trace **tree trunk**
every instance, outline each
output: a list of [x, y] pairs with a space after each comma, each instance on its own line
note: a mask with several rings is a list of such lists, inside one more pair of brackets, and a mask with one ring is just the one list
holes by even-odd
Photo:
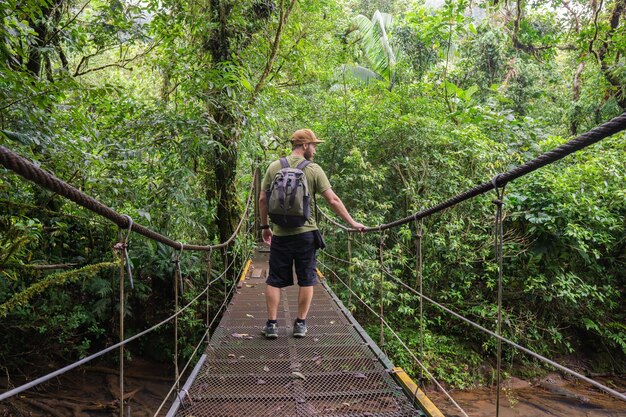
[[[211, 137], [218, 143], [212, 154], [203, 159], [208, 162], [213, 158], [212, 170], [217, 201], [217, 217], [221, 243], [230, 238], [239, 220], [237, 191], [235, 187], [240, 136], [240, 129], [243, 123], [244, 113], [229, 92], [238, 87], [230, 85], [222, 85], [218, 85], [207, 92], [207, 111], [217, 126]], [[210, 18], [214, 25], [204, 42], [203, 48], [211, 56], [211, 65], [219, 69], [223, 63], [232, 63], [233, 51], [237, 49], [236, 39], [252, 39], [253, 32], [246, 32], [229, 23], [236, 2], [232, 0], [210, 0]], [[279, 22], [266, 64], [248, 104], [252, 106], [265, 85], [277, 57], [281, 40], [287, 20], [297, 0], [280, 1]], [[257, 5], [257, 14], [259, 19], [264, 20], [268, 18], [273, 6], [263, 13], [259, 12], [261, 5]], [[207, 196], [210, 196], [210, 175], [207, 175]]]
[[60, 18], [59, 10], [64, 0], [59, 0], [50, 2], [43, 2], [39, 16], [28, 23], [33, 29], [36, 34], [33, 44], [30, 46], [28, 60], [26, 67], [28, 71], [35, 77], [39, 77], [44, 63], [44, 56], [41, 51], [44, 47], [49, 45], [50, 40], [48, 38], [50, 33], [49, 29], [49, 25], [46, 21], [49, 15], [54, 21], [55, 26]]
[[[218, 144], [214, 150], [214, 158], [213, 169], [215, 182], [214, 187], [217, 194], [217, 219], [220, 238], [220, 242], [226, 241], [233, 233], [237, 219], [237, 198], [235, 184], [238, 154], [239, 130], [241, 116], [236, 114], [233, 108], [232, 100], [226, 92], [229, 87], [219, 86], [206, 93], [211, 100], [207, 100], [208, 112], [220, 128], [213, 134], [213, 138]], [[216, 24], [215, 30], [211, 31], [205, 43], [205, 48], [210, 55], [215, 66], [231, 61], [232, 53], [229, 42], [231, 37], [229, 30], [228, 19], [234, 4], [227, 0], [210, 0], [211, 18]]]
[[570, 124], [570, 136], [576, 136], [578, 132], [579, 118], [581, 116], [580, 111], [579, 102], [581, 91], [581, 76], [584, 69], [585, 65], [584, 61], [581, 61], [574, 75], [573, 84], [573, 98], [572, 96], [574, 106]]
[[215, 178], [215, 187], [218, 197], [217, 216], [220, 238], [220, 242], [223, 242], [230, 238], [235, 228], [238, 221], [237, 198], [235, 183], [237, 168], [239, 135], [237, 127], [241, 122], [226, 109], [219, 109], [215, 115], [215, 118], [219, 123], [222, 129], [215, 139], [220, 145], [215, 147], [215, 162], [214, 166]]
[[[614, 95], [618, 104], [622, 110], [626, 108], [626, 93], [623, 88], [620, 78], [614, 74], [610, 64], [606, 61], [608, 60], [609, 48], [614, 45], [612, 38], [614, 34], [618, 29], [620, 25], [620, 20], [626, 8], [626, 0], [616, 0], [614, 5], [609, 22], [610, 26], [603, 42], [596, 55], [601, 65], [601, 70], [604, 75], [606, 80], [614, 87]], [[616, 56], [613, 65], [617, 65], [619, 60], [619, 52], [616, 52]]]

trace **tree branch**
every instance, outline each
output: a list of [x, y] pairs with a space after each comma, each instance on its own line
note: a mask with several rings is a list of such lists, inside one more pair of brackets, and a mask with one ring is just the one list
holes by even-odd
[[250, 99], [250, 104], [254, 103], [264, 85], [267, 78], [277, 57], [281, 39], [285, 24], [297, 0], [291, 0], [285, 11], [280, 13], [281, 15], [275, 37], [271, 52], [262, 75], [258, 82]]
[[626, 6], [625, 0], [615, 0], [614, 7], [611, 16], [609, 29], [606, 34], [605, 38], [596, 56], [602, 61], [603, 61], [608, 51], [608, 45], [613, 35], [619, 26], [620, 24], [620, 18]]
[[594, 35], [589, 45], [589, 52], [593, 54], [596, 58], [600, 62], [600, 58], [598, 54], [593, 48], [594, 43], [597, 39], [599, 31], [598, 21], [598, 17], [601, 10], [603, 4], [603, 0], [600, 0], [598, 7], [595, 11], [594, 16], [594, 26], [595, 28]]
[[576, 33], [580, 33], [580, 19], [579, 17], [574, 11], [571, 7], [571, 5], [568, 0], [562, 0], [562, 3], [564, 7], [570, 14], [573, 18], [575, 23], [575, 29]]
[[[305, 38], [307, 34], [306, 32], [302, 32], [289, 50], [285, 55], [285, 56], [289, 56], [291, 53], [296, 47], [300, 42], [301, 40]], [[286, 57], [282, 57], [282, 61], [275, 72], [272, 75], [267, 82], [271, 82], [276, 75], [276, 74], [280, 73], [281, 70], [284, 64], [287, 59]]]
[[576, 102], [579, 100], [581, 91], [581, 76], [585, 66], [585, 62], [581, 61], [574, 75], [573, 84], [573, 101]]
[[103, 65], [99, 67], [89, 69], [84, 71], [80, 71], [81, 66], [85, 60], [96, 55], [100, 52], [104, 51], [104, 49], [100, 49], [97, 53], [82, 57], [73, 75], [75, 77], [81, 76], [91, 72], [97, 71], [108, 68], [113, 67], [117, 67], [131, 71], [133, 70], [125, 67], [126, 65], [146, 55], [160, 43], [160, 40], [152, 43], [146, 50], [142, 52], [137, 54], [131, 58], [121, 60], [115, 63], [107, 64]]
[[56, 30], [48, 39], [48, 41], [50, 41], [57, 37], [59, 33], [69, 26], [69, 25], [73, 23], [89, 4], [92, 0], [87, 0], [87, 1], [77, 13], [64, 25]]
[[49, 93], [54, 90], [46, 90], [39, 93], [20, 98], [12, 101], [0, 107], [0, 111], [4, 110], [10, 107], [23, 101], [30, 100], [36, 97], [37, 97], [48, 94]]
[[43, 270], [49, 270], [68, 269], [73, 268], [79, 264], [73, 263], [68, 263], [66, 264], [26, 264], [22, 265], [18, 264], [6, 264], [0, 267], [0, 269], [22, 269]]

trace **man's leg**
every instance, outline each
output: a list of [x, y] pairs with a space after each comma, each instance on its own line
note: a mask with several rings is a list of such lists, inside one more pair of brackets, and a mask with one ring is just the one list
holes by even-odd
[[298, 308], [298, 316], [294, 324], [293, 336], [298, 338], [305, 337], [307, 332], [306, 319], [312, 302], [314, 291], [314, 287], [317, 283], [317, 278], [314, 236], [313, 232], [308, 232], [300, 235], [300, 242], [298, 255], [294, 255], [295, 267], [299, 285]]
[[298, 305], [298, 319], [305, 320], [308, 314], [312, 300], [314, 292], [314, 286], [300, 286], [299, 290]]
[[291, 273], [293, 260], [290, 251], [290, 241], [285, 242], [285, 237], [274, 236], [270, 247], [269, 268], [269, 273], [266, 282], [266, 302], [268, 317], [264, 332], [265, 336], [270, 339], [274, 339], [278, 337], [277, 326], [277, 317], [281, 294], [281, 288], [286, 286], [293, 285], [293, 278]]
[[305, 337], [307, 332], [306, 319], [312, 301], [314, 290], [314, 286], [300, 286], [299, 290], [298, 301], [298, 316], [294, 323], [293, 332], [293, 336], [297, 338]]
[[271, 339], [275, 339], [278, 337], [277, 320], [277, 314], [278, 306], [280, 302], [280, 288], [274, 287], [268, 284], [266, 287], [266, 300], [268, 315], [268, 320], [262, 332], [266, 338]]
[[280, 301], [280, 288], [274, 287], [268, 284], [266, 287], [266, 300], [268, 315], [268, 320], [277, 320], [277, 316], [278, 308]]

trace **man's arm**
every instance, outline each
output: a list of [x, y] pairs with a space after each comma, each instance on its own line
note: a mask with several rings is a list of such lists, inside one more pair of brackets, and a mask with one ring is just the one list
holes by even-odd
[[351, 216], [347, 210], [341, 199], [337, 196], [331, 188], [323, 192], [322, 195], [331, 207], [334, 212], [338, 215], [345, 221], [353, 228], [362, 231], [365, 227], [363, 224], [356, 222]]
[[[259, 198], [259, 211], [261, 226], [269, 224], [268, 217], [268, 210], [267, 197], [265, 192], [261, 190]], [[267, 245], [271, 244], [272, 234], [271, 229], [267, 228], [262, 230], [262, 236], [263, 240]]]

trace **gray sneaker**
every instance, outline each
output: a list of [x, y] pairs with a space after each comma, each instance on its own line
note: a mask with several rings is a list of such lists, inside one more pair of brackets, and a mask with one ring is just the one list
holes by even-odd
[[267, 323], [262, 332], [264, 334], [267, 339], [275, 339], [278, 337], [277, 324], [275, 323]]
[[300, 323], [296, 321], [297, 322], [294, 322], [293, 332], [293, 336], [297, 338], [302, 338], [306, 336], [307, 329], [306, 324], [302, 323]]

